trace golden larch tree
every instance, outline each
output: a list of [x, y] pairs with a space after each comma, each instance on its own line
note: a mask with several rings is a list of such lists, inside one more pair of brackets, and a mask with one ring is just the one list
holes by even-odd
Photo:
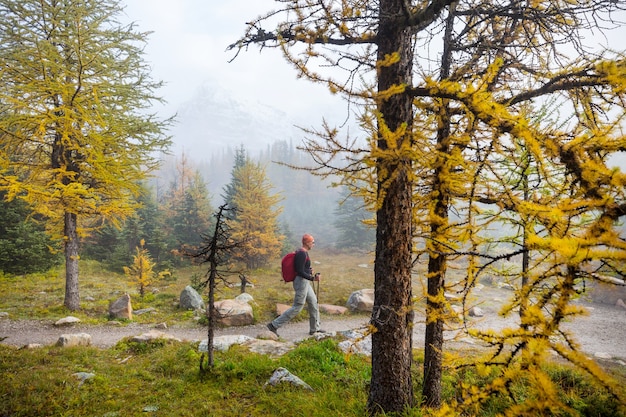
[[[357, 189], [362, 183], [376, 212], [375, 302], [372, 317], [372, 378], [367, 408], [371, 414], [405, 411], [415, 403], [411, 381], [413, 312], [411, 271], [419, 272], [425, 280], [426, 323], [423, 402], [427, 407], [442, 408], [442, 375], [444, 368], [444, 329], [452, 310], [444, 292], [457, 289], [467, 299], [483, 273], [495, 262], [531, 251], [540, 259], [549, 260], [517, 293], [512, 303], [541, 296], [536, 306], [527, 305], [519, 327], [493, 338], [467, 331], [512, 354], [493, 363], [505, 370], [492, 389], [452, 405], [466, 411], [490, 395], [507, 395], [508, 378], [526, 374], [543, 401], [516, 404], [509, 415], [530, 415], [560, 404], [538, 369], [545, 352], [552, 350], [603, 380], [597, 368], [582, 360], [570, 335], [560, 331], [559, 323], [578, 312], [569, 305], [582, 279], [596, 279], [598, 267], [623, 280], [626, 248], [615, 227], [626, 214], [625, 175], [608, 164], [609, 156], [626, 148], [620, 128], [624, 119], [626, 75], [624, 55], [606, 48], [600, 51], [584, 44], [584, 30], [602, 31], [617, 26], [615, 14], [626, 6], [613, 0], [578, 1], [394, 0], [362, 1], [318, 0], [293, 0], [249, 22], [244, 36], [230, 48], [240, 51], [252, 45], [279, 48], [301, 77], [326, 85], [333, 93], [344, 94], [357, 111], [369, 141], [341, 138], [337, 130], [326, 125], [304, 144], [320, 165], [312, 172], [343, 175], [343, 182]], [[520, 142], [540, 168], [542, 177], [560, 181], [558, 196], [514, 192], [499, 169], [515, 142]], [[528, 227], [524, 246], [495, 256], [483, 230], [485, 205], [504, 214], [523, 217], [538, 227]], [[574, 116], [569, 123], [545, 126], [535, 123], [539, 104], [554, 99]], [[450, 261], [464, 268], [451, 280]], [[561, 177], [550, 177], [552, 166], [560, 166]], [[526, 355], [520, 367], [519, 354]], [[615, 385], [606, 385], [616, 395]]]
[[280, 195], [271, 193], [272, 186], [267, 177], [264, 168], [258, 163], [248, 160], [234, 171], [235, 185], [232, 205], [236, 211], [234, 218], [231, 222], [231, 239], [242, 243], [237, 252], [233, 254], [233, 258], [244, 263], [249, 270], [265, 266], [271, 260], [275, 259], [279, 256], [282, 245], [283, 236], [279, 233], [278, 218], [282, 208], [276, 206], [281, 200]]
[[133, 24], [121, 24], [116, 20], [123, 10], [118, 1], [1, 0], [0, 5], [0, 133], [3, 139], [0, 148], [0, 187], [7, 192], [8, 199], [22, 198], [47, 218], [49, 229], [63, 238], [66, 264], [65, 306], [72, 311], [80, 308], [78, 263], [80, 236], [103, 219], [116, 221], [132, 213], [136, 207], [131, 196], [139, 191], [139, 183], [157, 163], [153, 155], [169, 146], [169, 139], [163, 132], [170, 122], [149, 114], [148, 109], [154, 100], [159, 100], [155, 94], [161, 83], [151, 81], [148, 65], [143, 61], [143, 50], [148, 34], [136, 31]]

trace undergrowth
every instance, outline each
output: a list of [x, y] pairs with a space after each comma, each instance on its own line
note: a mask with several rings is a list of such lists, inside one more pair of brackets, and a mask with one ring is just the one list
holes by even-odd
[[[371, 369], [369, 358], [361, 355], [346, 355], [338, 349], [339, 338], [317, 341], [310, 339], [303, 341], [292, 351], [279, 358], [253, 353], [240, 346], [233, 346], [227, 352], [215, 352], [215, 366], [205, 373], [199, 370], [200, 356], [196, 343], [157, 341], [141, 344], [124, 339], [114, 347], [106, 350], [89, 347], [65, 348], [50, 346], [37, 349], [21, 349], [0, 345], [0, 416], [104, 416], [108, 417], [157, 415], [168, 416], [365, 416]], [[559, 394], [570, 408], [547, 414], [551, 416], [620, 416], [619, 404], [589, 379], [570, 367], [554, 364], [547, 368], [548, 373], [561, 389]], [[444, 403], [450, 405], [463, 395], [463, 384], [487, 385], [493, 377], [478, 376], [471, 370], [448, 370], [443, 382]], [[506, 396], [494, 396], [479, 409], [459, 414], [428, 412], [418, 407], [406, 411], [402, 416], [460, 415], [482, 417], [501, 416], [515, 400]], [[273, 386], [267, 384], [271, 376], [278, 367], [286, 368], [309, 385], [311, 390], [284, 383]], [[415, 393], [421, 392], [423, 356], [416, 350], [414, 371]], [[523, 380], [511, 387], [519, 401], [528, 394]], [[90, 373], [92, 377], [82, 382], [76, 373]]]

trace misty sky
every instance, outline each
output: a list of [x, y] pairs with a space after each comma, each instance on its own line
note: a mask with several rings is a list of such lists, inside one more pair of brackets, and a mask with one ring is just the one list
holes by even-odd
[[[174, 114], [182, 103], [190, 100], [199, 86], [206, 82], [220, 85], [230, 91], [237, 97], [255, 101], [283, 110], [294, 120], [306, 120], [317, 127], [323, 116], [331, 121], [344, 120], [347, 110], [346, 104], [338, 97], [331, 95], [322, 85], [315, 85], [303, 79], [297, 79], [295, 70], [286, 63], [278, 50], [264, 49], [261, 54], [258, 49], [251, 49], [243, 53], [232, 63], [227, 62], [233, 57], [232, 51], [226, 51], [227, 46], [235, 41], [245, 32], [245, 22], [277, 7], [274, 0], [125, 0], [127, 18], [137, 23], [140, 31], [152, 31], [146, 51], [146, 59], [153, 66], [153, 79], [165, 81], [167, 85], [160, 93], [170, 104], [163, 110], [166, 116]], [[584, 41], [586, 45], [600, 44], [618, 50], [625, 50], [626, 24], [608, 33], [608, 38], [591, 32]], [[613, 17], [626, 23], [626, 13], [622, 12]]]
[[230, 0], [226, 1], [210, 0], [125, 0], [125, 12], [129, 20], [136, 22], [140, 31], [153, 31], [149, 38], [146, 59], [153, 66], [153, 78], [168, 83], [161, 92], [175, 112], [180, 104], [190, 99], [197, 88], [206, 81], [217, 83], [240, 97], [245, 97], [293, 113], [316, 109], [320, 121], [323, 113], [331, 114], [341, 107], [345, 111], [345, 106], [340, 99], [331, 95], [324, 87], [296, 78], [296, 73], [284, 60], [276, 50], [266, 49], [261, 53], [255, 48], [243, 53], [232, 63], [227, 62], [234, 56], [232, 51], [226, 51], [227, 46], [235, 41], [244, 33], [246, 21], [274, 8], [274, 0]]

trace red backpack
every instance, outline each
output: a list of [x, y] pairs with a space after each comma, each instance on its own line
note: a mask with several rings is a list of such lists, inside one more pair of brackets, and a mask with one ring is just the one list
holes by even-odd
[[295, 255], [297, 251], [295, 251], [287, 254], [282, 258], [281, 263], [281, 271], [284, 282], [293, 282], [297, 274], [295, 267]]

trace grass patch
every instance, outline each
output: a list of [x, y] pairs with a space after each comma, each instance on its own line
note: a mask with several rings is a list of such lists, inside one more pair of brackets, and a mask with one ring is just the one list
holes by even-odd
[[[123, 342], [114, 348], [103, 350], [92, 348], [60, 348], [52, 347], [30, 350], [20, 350], [0, 345], [0, 373], [6, 377], [0, 387], [0, 415], [16, 416], [122, 416], [141, 415], [150, 410], [158, 410], [156, 415], [179, 416], [203, 415], [210, 416], [247, 416], [281, 415], [326, 416], [331, 415], [362, 416], [366, 399], [362, 384], [345, 384], [349, 381], [364, 381], [369, 376], [369, 361], [365, 358], [352, 356], [348, 362], [337, 348], [336, 341], [329, 340], [319, 343], [308, 342], [281, 359], [272, 359], [268, 356], [251, 353], [239, 347], [233, 347], [227, 352], [216, 352], [216, 366], [207, 374], [201, 374], [198, 369], [199, 354], [194, 343], [160, 343], [141, 349]], [[265, 386], [274, 370], [279, 366], [286, 367], [314, 387], [313, 393], [290, 385]], [[73, 374], [79, 372], [88, 372], [96, 375], [82, 384]], [[317, 366], [319, 360], [323, 360], [324, 367]]]
[[[158, 281], [147, 288], [147, 294], [141, 299], [135, 286], [125, 275], [106, 270], [98, 262], [81, 260], [79, 265], [81, 304], [80, 310], [71, 312], [63, 306], [64, 298], [65, 278], [63, 269], [57, 268], [46, 273], [15, 276], [0, 274], [0, 311], [8, 312], [11, 319], [32, 319], [55, 320], [68, 315], [76, 316], [87, 324], [101, 324], [108, 321], [108, 308], [110, 303], [126, 293], [130, 295], [134, 311], [150, 307], [156, 310], [152, 313], [134, 316], [133, 321], [140, 323], [155, 323], [166, 322], [170, 325], [196, 325], [194, 314], [178, 309], [178, 298], [184, 287], [191, 284], [193, 275], [206, 273], [206, 266], [189, 267], [176, 270], [172, 277]], [[368, 256], [340, 254], [319, 251], [312, 254], [315, 270], [323, 274], [319, 297], [320, 303], [344, 305], [352, 292], [364, 288], [373, 288], [373, 266], [367, 263]], [[281, 280], [279, 258], [272, 263], [273, 267], [249, 272], [246, 274], [255, 286], [246, 290], [255, 298], [253, 306], [256, 320], [260, 322], [268, 321], [274, 317], [276, 303], [292, 304], [293, 298], [293, 287]], [[216, 300], [232, 298], [240, 293], [238, 273], [228, 277], [231, 285], [219, 284], [216, 294]], [[306, 318], [306, 310], [297, 319]]]

